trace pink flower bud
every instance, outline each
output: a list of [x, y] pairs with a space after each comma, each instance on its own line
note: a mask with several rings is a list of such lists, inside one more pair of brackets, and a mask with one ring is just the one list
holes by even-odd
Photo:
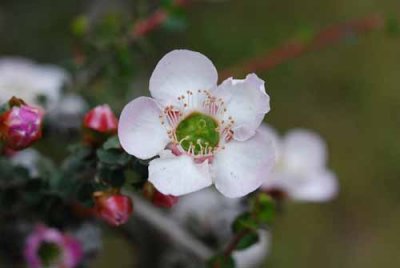
[[165, 195], [158, 191], [151, 183], [147, 182], [144, 187], [143, 190], [143, 195], [155, 205], [155, 206], [169, 208], [173, 207], [179, 200], [179, 198], [175, 196], [169, 195]]
[[96, 145], [100, 144], [106, 140], [110, 136], [117, 133], [118, 125], [118, 120], [114, 114], [109, 106], [106, 104], [104, 105], [98, 106], [94, 108], [87, 113], [84, 118], [83, 125], [85, 131], [84, 135], [84, 139], [88, 144]]
[[127, 222], [129, 218], [133, 211], [133, 207], [132, 200], [127, 196], [121, 194], [117, 194], [104, 192], [94, 192], [95, 204], [95, 209], [97, 216], [104, 220], [111, 225], [118, 226]]
[[42, 130], [43, 112], [41, 109], [29, 106], [29, 105], [24, 104], [19, 106], [14, 106], [0, 117], [0, 131], [3, 142], [5, 142], [5, 147], [10, 149], [17, 150], [21, 150], [31, 145], [32, 143], [41, 138], [42, 134]]
[[109, 106], [107, 104], [99, 106], [94, 108], [87, 113], [84, 118], [84, 127], [101, 133], [111, 133], [113, 134], [117, 132], [118, 124], [118, 120], [114, 114]]
[[77, 267], [83, 256], [83, 251], [80, 242], [71, 236], [62, 233], [56, 229], [50, 228], [43, 225], [37, 225], [31, 234], [27, 238], [25, 242], [24, 255], [28, 268], [55, 267], [59, 267], [72, 268]]

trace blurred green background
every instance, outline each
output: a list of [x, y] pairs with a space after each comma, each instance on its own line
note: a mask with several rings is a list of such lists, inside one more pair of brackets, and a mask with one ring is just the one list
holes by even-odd
[[[327, 204], [288, 204], [274, 225], [272, 250], [265, 266], [276, 268], [301, 267], [346, 267], [357, 268], [400, 267], [400, 255], [398, 251], [400, 243], [400, 89], [400, 38], [390, 36], [382, 31], [377, 31], [302, 56], [267, 72], [257, 72], [267, 83], [272, 109], [265, 119], [283, 133], [291, 128], [302, 127], [317, 130], [328, 142], [330, 153], [330, 167], [336, 172], [340, 182], [340, 194], [336, 200]], [[187, 28], [180, 33], [168, 34], [160, 30], [152, 34], [149, 41], [143, 45], [147, 53], [135, 68], [140, 74], [128, 96], [147, 94], [146, 82], [155, 63], [165, 52], [175, 48], [187, 48], [200, 51], [211, 58], [220, 70], [265, 53], [282, 43], [310, 29], [320, 29], [332, 24], [377, 13], [399, 16], [400, 2], [392, 0], [305, 0], [301, 1], [277, 0], [249, 0], [203, 1], [197, 0], [187, 11]], [[96, 5], [96, 1], [2, 0], [0, 4], [0, 55], [19, 55], [46, 62], [61, 64], [70, 56], [71, 46], [70, 26], [72, 19]], [[93, 267], [111, 267], [114, 260], [120, 261], [119, 267], [131, 267], [132, 260], [125, 243], [108, 233], [105, 245], [110, 251], [99, 259]], [[123, 101], [113, 103], [115, 110], [121, 110]], [[109, 91], [110, 100], [115, 92]], [[114, 250], [119, 247], [125, 250]]]

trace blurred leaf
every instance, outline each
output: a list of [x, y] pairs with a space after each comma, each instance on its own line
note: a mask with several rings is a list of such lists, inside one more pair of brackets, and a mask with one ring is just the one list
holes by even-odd
[[106, 150], [100, 148], [100, 149], [97, 150], [97, 156], [100, 162], [104, 163], [105, 164], [117, 166], [124, 166], [128, 164], [131, 159], [131, 156], [127, 154], [123, 151], [114, 149]]
[[169, 9], [173, 7], [174, 5], [175, 0], [161, 0], [160, 3], [162, 8], [167, 9]]
[[98, 172], [98, 176], [100, 180], [108, 184], [114, 188], [118, 188], [122, 187], [125, 182], [125, 175], [123, 170], [121, 169], [110, 169], [106, 167], [101, 167]]
[[[137, 172], [137, 170], [126, 170], [126, 184], [129, 186], [133, 187], [133, 190], [138, 190], [142, 189], [147, 180], [147, 175], [144, 176]], [[146, 170], [147, 172], [147, 168], [146, 166]]]
[[74, 145], [69, 147], [68, 149], [70, 153], [69, 157], [65, 159], [62, 165], [63, 170], [64, 170], [71, 173], [76, 173], [80, 171], [85, 170], [88, 166], [92, 165], [94, 161], [93, 156], [93, 150], [91, 147], [85, 146], [81, 144], [77, 144], [79, 145]]
[[255, 198], [254, 202], [253, 203], [253, 209], [252, 207], [254, 217], [261, 223], [265, 224], [269, 224], [273, 221], [275, 214], [275, 204], [273, 200], [270, 196], [265, 193], [259, 193]]
[[233, 258], [231, 257], [233, 256], [226, 256], [222, 254], [221, 255], [217, 255], [211, 258], [207, 263], [207, 267], [212, 268], [233, 268], [236, 266]]
[[86, 183], [81, 184], [77, 193], [77, 198], [81, 204], [87, 207], [92, 207], [94, 204], [92, 196], [93, 196], [93, 192], [97, 191], [96, 190], [96, 188], [93, 183], [86, 182]]
[[111, 137], [103, 144], [103, 148], [104, 150], [117, 149], [121, 149], [121, 146], [117, 135]]
[[246, 230], [257, 230], [258, 226], [258, 224], [257, 223], [249, 212], [245, 212], [237, 217], [234, 221], [232, 225], [232, 229], [233, 233], [237, 233]]
[[250, 247], [255, 244], [259, 241], [259, 237], [257, 232], [255, 231], [250, 231], [244, 235], [240, 240], [236, 247], [236, 250], [242, 250]]
[[167, 18], [163, 25], [163, 28], [169, 31], [180, 32], [184, 31], [187, 27], [187, 19], [185, 16], [181, 15], [172, 15]]
[[80, 37], [84, 35], [87, 31], [89, 26], [88, 18], [86, 16], [82, 15], [75, 18], [75, 19], [72, 23], [71, 30], [74, 35], [78, 37]]

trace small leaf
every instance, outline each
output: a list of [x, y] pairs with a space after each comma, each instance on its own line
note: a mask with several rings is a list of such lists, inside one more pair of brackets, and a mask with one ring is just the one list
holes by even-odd
[[101, 167], [98, 173], [100, 179], [104, 182], [115, 188], [118, 188], [122, 187], [125, 182], [125, 175], [123, 170], [121, 169], [109, 169], [105, 167]]
[[253, 213], [256, 219], [261, 223], [268, 224], [272, 223], [273, 220], [275, 215], [275, 204], [272, 198], [268, 195], [264, 193], [259, 193], [256, 197], [254, 202], [253, 205]]
[[226, 256], [221, 254], [213, 257], [207, 262], [207, 267], [210, 268], [232, 268], [236, 267], [234, 260], [232, 257], [233, 256]]
[[253, 231], [249, 231], [251, 232], [246, 233], [240, 240], [236, 247], [236, 250], [242, 250], [250, 247], [255, 244], [259, 241], [259, 237], [257, 232]]
[[117, 149], [121, 149], [121, 146], [117, 135], [111, 137], [103, 144], [103, 148], [104, 150]]
[[253, 219], [252, 215], [248, 212], [245, 212], [237, 217], [234, 221], [232, 225], [232, 229], [234, 233], [237, 233], [241, 231], [250, 229], [251, 230], [257, 230], [258, 226], [257, 222]]
[[97, 150], [97, 156], [100, 162], [110, 165], [124, 166], [128, 164], [131, 159], [131, 157], [123, 151], [114, 149], [108, 150], [101, 149]]

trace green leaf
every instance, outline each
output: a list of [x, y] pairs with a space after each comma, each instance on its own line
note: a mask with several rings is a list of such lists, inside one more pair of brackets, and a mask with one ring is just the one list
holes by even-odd
[[143, 176], [134, 170], [130, 170], [128, 169], [126, 170], [125, 171], [126, 179], [124, 187], [126, 187], [131, 188], [129, 189], [133, 191], [137, 190], [140, 191], [143, 187], [146, 182], [147, 182], [148, 176]]
[[207, 263], [207, 267], [210, 268], [232, 268], [236, 267], [234, 260], [231, 255], [227, 256], [226, 256], [222, 254], [212, 257]]
[[113, 187], [118, 188], [122, 187], [125, 182], [125, 175], [123, 170], [121, 169], [111, 169], [104, 167], [102, 167], [98, 172], [99, 179]]
[[83, 15], [79, 15], [81, 16], [76, 17], [72, 23], [71, 28], [72, 32], [75, 36], [80, 37], [84, 35], [87, 31], [89, 26], [89, 21], [87, 17]]
[[111, 137], [103, 144], [103, 148], [104, 150], [117, 149], [121, 149], [121, 146], [117, 135]]
[[240, 239], [240, 240], [236, 247], [236, 250], [243, 250], [250, 247], [255, 244], [259, 241], [259, 237], [257, 232], [255, 231], [251, 231], [247, 233]]
[[234, 221], [232, 225], [232, 230], [234, 233], [238, 233], [245, 230], [257, 230], [258, 226], [258, 224], [257, 223], [249, 212], [245, 212], [237, 217]]
[[109, 150], [99, 149], [97, 151], [97, 156], [100, 162], [104, 163], [105, 164], [117, 166], [124, 166], [128, 164], [131, 159], [130, 155], [126, 154], [124, 151], [120, 150], [113, 149]]
[[273, 219], [274, 219], [276, 206], [272, 198], [268, 195], [264, 193], [259, 193], [256, 197], [254, 202], [253, 205], [253, 214], [259, 223], [268, 224], [272, 223]]

